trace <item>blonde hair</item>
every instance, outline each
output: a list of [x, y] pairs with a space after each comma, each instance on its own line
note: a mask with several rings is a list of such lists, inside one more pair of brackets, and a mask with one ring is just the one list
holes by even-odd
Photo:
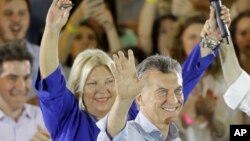
[[68, 85], [69, 90], [75, 95], [78, 100], [78, 102], [80, 110], [85, 110], [85, 108], [83, 100], [83, 91], [85, 84], [86, 80], [93, 69], [98, 66], [106, 66], [111, 72], [111, 65], [113, 62], [111, 58], [104, 52], [98, 49], [88, 49], [78, 54], [74, 62], [69, 76]]

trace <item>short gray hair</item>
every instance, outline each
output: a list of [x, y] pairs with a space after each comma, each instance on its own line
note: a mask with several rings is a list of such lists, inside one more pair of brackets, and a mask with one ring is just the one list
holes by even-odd
[[168, 56], [158, 55], [154, 55], [147, 58], [143, 61], [137, 66], [137, 75], [140, 79], [141, 78], [145, 71], [150, 70], [157, 70], [163, 73], [167, 73], [176, 72], [181, 76], [182, 76], [182, 73], [181, 66], [178, 61], [175, 60]]

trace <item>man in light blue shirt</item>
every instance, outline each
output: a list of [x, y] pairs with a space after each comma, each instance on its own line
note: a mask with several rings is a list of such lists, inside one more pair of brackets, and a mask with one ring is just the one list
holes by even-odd
[[[113, 140], [122, 141], [126, 140], [127, 139], [125, 135], [122, 133], [126, 132], [128, 132], [124, 134], [129, 134], [129, 136], [133, 139], [137, 141], [145, 140], [148, 141], [152, 141], [156, 140], [163, 141], [164, 139], [164, 138], [159, 129], [153, 124], [144, 116], [142, 112], [139, 112], [135, 120], [133, 121], [128, 121], [127, 125], [123, 131], [116, 136]], [[168, 139], [171, 140], [177, 139], [176, 140], [176, 141], [180, 140], [177, 127], [172, 123], [170, 123], [169, 128], [169, 132]], [[105, 130], [106, 127], [104, 123], [106, 123], [107, 118], [103, 118], [106, 120], [97, 123], [97, 126], [103, 128], [100, 130]], [[98, 138], [98, 140], [109, 140], [107, 134], [100, 134]], [[143, 134], [143, 138], [140, 136], [137, 135], [139, 134]]]
[[[119, 57], [115, 55], [114, 60], [116, 67], [113, 67], [113, 73], [117, 83], [117, 97], [108, 117], [104, 118], [105, 122], [98, 122], [98, 127], [102, 130], [98, 137], [99, 141], [110, 140], [112, 135], [114, 141], [128, 141], [132, 140], [141, 141], [180, 141], [177, 128], [172, 121], [176, 120], [184, 102], [182, 82], [181, 66], [177, 61], [169, 57], [156, 55], [149, 57], [137, 66], [137, 73], [139, 80], [137, 78], [135, 72], [135, 66], [133, 60], [133, 55], [132, 51], [129, 51], [129, 60], [125, 58], [123, 53], [119, 52]], [[126, 122], [129, 108], [135, 97], [140, 107], [140, 111], [135, 120]], [[109, 133], [106, 133], [106, 128]], [[123, 79], [125, 76], [126, 80]]]
[[[177, 128], [174, 123], [176, 120], [180, 111], [183, 106], [184, 100], [181, 67], [177, 61], [169, 57], [156, 55], [147, 58], [137, 66], [137, 70], [135, 69], [133, 51], [128, 51], [129, 57], [127, 60], [122, 52], [118, 52], [118, 55], [114, 55], [113, 57], [115, 64], [113, 64], [112, 69], [116, 84], [117, 97], [108, 115], [97, 123], [97, 125], [101, 131], [98, 136], [97, 141], [130, 141], [134, 140], [139, 141], [180, 141]], [[212, 50], [219, 42], [217, 40], [221, 38], [217, 32], [214, 11], [211, 7], [210, 18], [206, 23], [201, 34], [204, 37], [202, 41], [202, 46]], [[127, 121], [128, 111], [130, 106], [135, 98], [140, 108], [140, 112], [134, 121]], [[230, 22], [229, 10], [227, 9], [226, 15], [223, 20], [225, 23]]]

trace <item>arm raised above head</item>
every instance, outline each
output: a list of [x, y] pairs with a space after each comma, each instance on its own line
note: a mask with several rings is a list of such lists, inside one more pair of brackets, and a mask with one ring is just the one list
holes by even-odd
[[157, 0], [156, 1], [156, 3], [153, 3], [145, 0], [145, 1], [142, 8], [139, 19], [138, 32], [139, 46], [144, 50], [147, 55], [150, 55], [153, 49], [153, 46], [151, 37], [153, 25], [155, 17], [156, 12], [157, 10], [156, 6]]
[[[209, 18], [206, 22], [201, 32], [202, 42], [204, 43], [205, 41], [205, 44], [201, 44], [201, 55], [202, 57], [206, 56], [211, 53], [216, 46], [217, 45], [212, 45], [211, 47], [211, 43], [218, 44], [220, 44], [219, 40], [220, 41], [222, 40], [222, 36], [216, 22], [215, 11], [213, 7], [210, 7], [210, 13]], [[222, 6], [221, 9], [221, 17], [220, 17], [223, 22], [228, 26], [230, 25], [231, 21], [230, 15], [230, 11], [226, 6]]]
[[105, 32], [107, 36], [109, 47], [109, 53], [111, 54], [122, 48], [122, 44], [121, 44], [119, 36], [117, 31], [117, 27], [115, 25], [114, 20], [112, 16], [111, 11], [107, 8], [106, 7], [104, 3], [103, 3], [93, 8], [91, 16], [94, 19], [103, 27]]
[[[216, 25], [216, 21], [214, 13], [214, 10], [211, 6], [210, 11], [210, 16], [208, 20], [206, 22], [202, 30], [200, 36], [201, 34], [202, 39], [201, 43], [197, 44], [185, 61], [182, 66], [183, 83], [184, 89], [184, 97], [185, 101], [186, 101], [190, 93], [199, 81], [206, 70], [211, 63], [212, 63], [218, 52], [218, 47], [221, 43], [218, 41], [222, 39], [219, 29]], [[230, 14], [230, 12], [228, 8], [224, 6], [222, 6], [222, 12], [221, 10], [222, 16], [221, 18], [225, 24], [230, 25], [231, 21]]]
[[64, 26], [68, 19], [69, 14], [71, 7], [65, 8], [61, 6], [65, 4], [69, 4], [73, 3], [69, 0], [66, 1], [62, 0], [53, 0], [52, 4], [51, 5], [47, 14], [45, 28], [41, 43], [40, 49], [39, 64], [41, 72], [41, 77], [44, 78], [46, 77], [54, 71], [55, 71], [59, 64], [58, 49], [58, 43], [60, 32], [63, 26]]

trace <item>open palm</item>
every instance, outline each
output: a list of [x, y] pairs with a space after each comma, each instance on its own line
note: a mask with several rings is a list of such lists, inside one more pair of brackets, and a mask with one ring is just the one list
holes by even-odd
[[116, 83], [117, 96], [123, 99], [131, 100], [135, 98], [139, 93], [140, 92], [143, 85], [143, 82], [138, 79], [136, 75], [136, 73], [134, 57], [132, 50], [129, 50], [128, 53], [128, 59], [125, 57], [123, 52], [119, 51], [118, 54], [119, 55], [113, 55], [114, 63], [112, 66], [112, 70]]
[[73, 3], [69, 0], [53, 0], [53, 2], [50, 7], [46, 18], [46, 26], [52, 29], [57, 30], [59, 31], [66, 23], [68, 19], [69, 15], [69, 13], [72, 7], [64, 8], [62, 8], [62, 5], [66, 4], [70, 4]]

